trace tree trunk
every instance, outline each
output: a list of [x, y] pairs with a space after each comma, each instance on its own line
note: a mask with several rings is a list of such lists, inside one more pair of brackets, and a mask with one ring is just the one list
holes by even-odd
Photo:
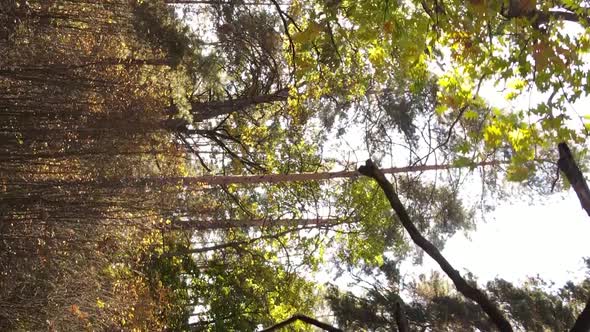
[[[558, 143], [558, 149], [560, 157], [558, 161], [558, 168], [564, 173], [578, 197], [583, 209], [585, 209], [588, 215], [590, 216], [590, 191], [586, 181], [577, 164], [574, 159], [570, 150], [566, 143]], [[579, 315], [574, 325], [569, 332], [586, 332], [590, 331], [590, 298], [589, 298], [584, 309]]]
[[[356, 171], [317, 172], [313, 173], [277, 174], [245, 175], [207, 175], [192, 177], [136, 177], [112, 179], [85, 180], [73, 181], [52, 181], [37, 183], [38, 186], [46, 185], [55, 186], [60, 186], [95, 185], [101, 187], [111, 187], [115, 188], [124, 187], [144, 187], [148, 188], [169, 185], [181, 185], [185, 186], [206, 185], [254, 184], [259, 184], [263, 183], [270, 184], [293, 182], [320, 181], [341, 178], [348, 178], [357, 177], [362, 174]], [[442, 165], [422, 165], [399, 167], [394, 167], [381, 170], [381, 172], [388, 174], [392, 174], [429, 171], [434, 170], [447, 170], [466, 167], [450, 164], [444, 164]], [[486, 161], [471, 165], [470, 167], [496, 166], [502, 164], [502, 161]]]
[[192, 102], [192, 108], [193, 122], [202, 122], [202, 121], [218, 117], [224, 115], [228, 115], [234, 112], [241, 112], [250, 107], [256, 105], [281, 101], [287, 101], [289, 93], [288, 89], [284, 88], [271, 94], [261, 95], [236, 99], [219, 101], [201, 102]]
[[335, 218], [311, 218], [289, 219], [275, 219], [277, 220], [263, 218], [265, 219], [233, 219], [211, 220], [196, 220], [176, 221], [172, 223], [171, 229], [202, 230], [225, 229], [239, 227], [249, 227], [298, 226], [309, 226], [313, 225], [318, 226], [324, 226], [334, 225], [343, 221]]

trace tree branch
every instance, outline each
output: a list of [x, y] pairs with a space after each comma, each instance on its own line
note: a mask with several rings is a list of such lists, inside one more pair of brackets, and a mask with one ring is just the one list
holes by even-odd
[[275, 331], [292, 323], [298, 320], [302, 321], [308, 324], [313, 325], [322, 329], [326, 331], [335, 332], [342, 332], [342, 330], [334, 327], [330, 325], [319, 321], [313, 318], [300, 314], [295, 314], [290, 318], [261, 331], [259, 332], [268, 332]]
[[571, 328], [570, 332], [586, 332], [590, 331], [590, 297], [587, 302], [585, 307], [576, 320], [573, 327]]
[[560, 170], [564, 173], [577, 195], [582, 207], [590, 217], [590, 190], [583, 175], [573, 157], [569, 148], [566, 143], [558, 143], [558, 149], [560, 157], [557, 163]]
[[408, 322], [405, 310], [405, 306], [402, 299], [400, 298], [396, 301], [395, 306], [395, 311], [394, 315], [398, 331], [399, 332], [408, 332], [410, 331]]
[[367, 160], [365, 165], [360, 167], [358, 171], [364, 175], [375, 179], [385, 194], [395, 212], [398, 216], [403, 226], [410, 235], [413, 241], [438, 263], [441, 268], [449, 277], [453, 282], [459, 292], [479, 305], [501, 332], [509, 332], [513, 331], [512, 327], [494, 302], [488, 298], [486, 294], [474, 286], [470, 285], [452, 266], [435, 246], [423, 236], [413, 223], [390, 182], [385, 177], [382, 171], [377, 168], [371, 160]]

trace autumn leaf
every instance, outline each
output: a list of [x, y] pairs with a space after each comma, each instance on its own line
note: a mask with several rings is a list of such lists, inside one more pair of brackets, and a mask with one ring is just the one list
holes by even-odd
[[70, 309], [71, 313], [75, 315], [78, 319], [83, 320], [84, 320], [88, 319], [89, 315], [89, 314], [81, 310], [78, 305], [74, 304], [73, 303], [70, 307]]
[[318, 38], [323, 30], [323, 26], [315, 22], [311, 22], [305, 30], [295, 33], [292, 37], [293, 41], [304, 44], [311, 42]]

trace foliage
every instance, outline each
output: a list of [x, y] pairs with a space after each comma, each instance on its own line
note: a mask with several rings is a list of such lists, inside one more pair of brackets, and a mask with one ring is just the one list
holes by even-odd
[[[502, 303], [511, 315], [511, 319], [520, 329], [537, 331], [552, 330], [563, 330], [572, 326], [587, 298], [583, 295], [588, 292], [588, 279], [579, 283], [569, 282], [557, 291], [550, 290], [547, 283], [538, 278], [531, 278], [520, 287], [499, 278], [487, 283], [487, 290]], [[404, 305], [412, 331], [420, 331], [426, 328], [438, 331], [452, 331], [478, 329], [482, 331], [493, 331], [494, 327], [478, 306], [461, 298], [441, 275], [435, 273], [428, 277], [421, 275], [417, 280], [410, 283], [403, 297], [409, 296], [411, 300]], [[326, 299], [336, 315], [339, 325], [345, 328], [375, 331], [398, 328], [393, 318], [395, 308], [392, 304], [399, 300], [399, 281], [389, 279], [389, 286], [370, 289], [362, 298], [349, 293], [341, 293], [335, 288], [331, 288]], [[579, 295], [574, 297], [568, 294], [569, 289], [576, 289]]]
[[[295, 1], [284, 15], [292, 19], [289, 26], [290, 40], [294, 49], [289, 55], [301, 86], [298, 100], [336, 94], [350, 100], [387, 90], [391, 80], [415, 93], [423, 89], [432, 76], [430, 68], [437, 67], [438, 90], [435, 104], [439, 120], [447, 127], [448, 137], [435, 150], [449, 144], [457, 152], [473, 160], [485, 159], [509, 146], [511, 163], [508, 170], [508, 180], [523, 181], [534, 176], [537, 164], [542, 162], [558, 142], [582, 143], [587, 135], [585, 129], [570, 122], [580, 119], [567, 107], [589, 92], [583, 80], [588, 74], [585, 57], [589, 41], [583, 30], [588, 27], [587, 10], [580, 4], [558, 3], [556, 9], [545, 3], [514, 9], [498, 1], [472, 1], [466, 6], [459, 2], [417, 1], [367, 1], [360, 3], [350, 1], [306, 2]], [[478, 93], [484, 82], [505, 83], [509, 92], [507, 98], [512, 99], [531, 90], [545, 93], [550, 97], [526, 108], [511, 112], [488, 106]], [[562, 16], [558, 10], [569, 13]]]

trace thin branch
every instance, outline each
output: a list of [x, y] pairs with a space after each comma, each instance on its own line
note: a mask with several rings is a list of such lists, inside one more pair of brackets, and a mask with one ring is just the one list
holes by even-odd
[[166, 257], [183, 256], [191, 254], [202, 253], [210, 251], [214, 251], [223, 249], [232, 248], [239, 250], [242, 246], [249, 245], [255, 243], [259, 241], [271, 239], [280, 237], [288, 234], [294, 232], [299, 231], [305, 229], [310, 229], [315, 227], [309, 226], [302, 227], [291, 228], [281, 232], [261, 236], [247, 240], [236, 241], [223, 243], [211, 246], [189, 249], [176, 252], [169, 252], [162, 255], [162, 257]]
[[[289, 45], [292, 55], [292, 61], [293, 69], [292, 73], [293, 77], [296, 70], [296, 52], [295, 45], [293, 41], [292, 37], [289, 31], [289, 25], [285, 17], [285, 16], [289, 17], [288, 16], [281, 8], [279, 3], [275, 0], [271, 0], [271, 1], [274, 5], [278, 13], [282, 23], [285, 31], [285, 35], [286, 35], [289, 41]], [[297, 27], [296, 24], [295, 27]]]

